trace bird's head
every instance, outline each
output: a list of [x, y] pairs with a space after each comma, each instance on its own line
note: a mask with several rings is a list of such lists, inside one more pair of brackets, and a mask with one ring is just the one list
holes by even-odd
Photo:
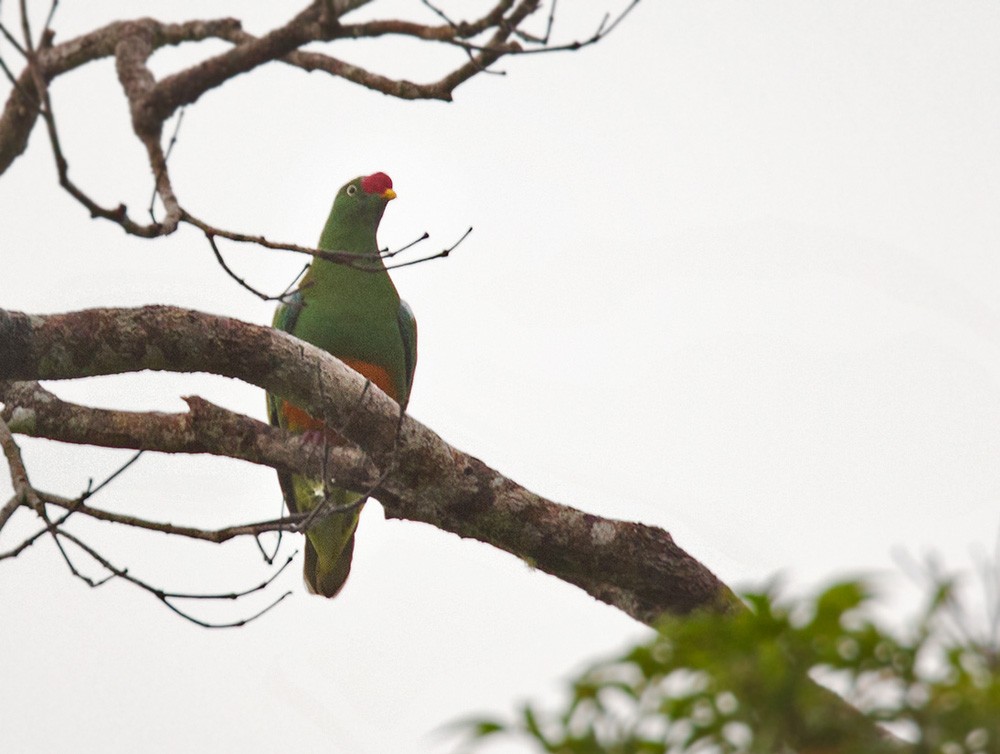
[[390, 177], [381, 171], [367, 176], [360, 176], [343, 185], [337, 193], [320, 239], [320, 249], [357, 253], [370, 253], [376, 246], [375, 235], [385, 207], [396, 196]]
[[388, 202], [396, 197], [391, 178], [383, 172], [377, 172], [370, 175], [356, 178], [342, 186], [335, 197], [331, 215], [337, 222], [352, 225], [367, 226], [373, 228], [377, 226]]

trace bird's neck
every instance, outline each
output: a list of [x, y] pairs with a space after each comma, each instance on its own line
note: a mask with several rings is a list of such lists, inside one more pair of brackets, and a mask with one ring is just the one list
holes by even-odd
[[338, 255], [337, 260], [314, 258], [307, 273], [302, 282], [307, 297], [335, 291], [348, 294], [343, 300], [370, 301], [383, 298], [398, 307], [398, 295], [381, 258], [373, 234], [367, 243], [359, 244], [357, 238], [349, 238], [341, 242], [328, 238], [325, 233], [319, 248]]
[[352, 228], [347, 230], [337, 223], [329, 222], [320, 236], [319, 249], [338, 255], [348, 255], [348, 259], [332, 261], [316, 258], [312, 266], [317, 273], [329, 272], [334, 268], [341, 270], [356, 268], [363, 268], [367, 271], [380, 271], [385, 269], [379, 254], [374, 230]]
[[377, 246], [375, 234], [375, 229], [349, 227], [345, 228], [343, 223], [336, 222], [331, 217], [321, 234], [319, 244], [319, 248], [324, 250], [363, 255], [377, 250]]

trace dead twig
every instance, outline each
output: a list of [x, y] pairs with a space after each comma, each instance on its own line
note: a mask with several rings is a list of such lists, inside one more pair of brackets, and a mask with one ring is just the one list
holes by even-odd
[[131, 515], [116, 513], [86, 505], [78, 498], [72, 499], [46, 492], [39, 492], [40, 497], [43, 501], [72, 513], [77, 513], [101, 521], [151, 531], [219, 544], [244, 536], [258, 536], [266, 532], [296, 531], [304, 519], [304, 515], [295, 514], [275, 519], [240, 525], [231, 526], [213, 530], [154, 521]]
[[241, 627], [263, 616], [290, 595], [292, 591], [286, 591], [256, 613], [244, 618], [229, 622], [212, 622], [200, 619], [177, 606], [174, 601], [198, 600], [221, 601], [234, 601], [264, 590], [273, 583], [294, 559], [297, 552], [290, 555], [282, 565], [263, 582], [242, 591], [210, 594], [173, 592], [156, 587], [113, 564], [93, 548], [71, 533], [59, 529], [54, 532], [54, 537], [66, 539], [85, 553], [107, 571], [108, 575], [101, 579], [94, 579], [79, 571], [60, 543], [59, 547], [72, 574], [92, 588], [96, 588], [116, 577], [128, 582], [150, 594], [177, 615], [194, 624], [204, 628], [234, 628]]
[[431, 255], [406, 262], [387, 265], [385, 269], [397, 269], [414, 265], [441, 258], [447, 258], [471, 233], [473, 229], [471, 225], [456, 242], [449, 247]]

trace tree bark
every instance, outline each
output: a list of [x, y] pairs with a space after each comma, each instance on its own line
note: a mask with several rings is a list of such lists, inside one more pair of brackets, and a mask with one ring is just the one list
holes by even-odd
[[[655, 527], [599, 517], [543, 498], [447, 443], [427, 427], [408, 416], [400, 417], [397, 403], [330, 354], [275, 329], [174, 307], [151, 306], [135, 309], [94, 309], [64, 314], [37, 316], [0, 310], [0, 379], [14, 381], [55, 380], [141, 371], [209, 372], [242, 380], [286, 398], [323, 420], [361, 450], [361, 455], [334, 448], [326, 456], [327, 471], [337, 478], [370, 488], [390, 517], [419, 521], [496, 546], [653, 626], [662, 613], [684, 614], [698, 608], [734, 610], [739, 600], [706, 567], [677, 546], [667, 531]], [[57, 440], [172, 452], [209, 452], [294, 471], [315, 471], [322, 455], [299, 438], [291, 438], [268, 426], [193, 398], [189, 415], [101, 411], [63, 403], [36, 385], [13, 382], [0, 386], [5, 418], [16, 431]]]

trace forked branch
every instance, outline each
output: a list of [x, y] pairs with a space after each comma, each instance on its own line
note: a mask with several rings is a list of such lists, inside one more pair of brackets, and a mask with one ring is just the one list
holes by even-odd
[[[315, 0], [283, 25], [257, 37], [245, 31], [238, 20], [230, 18], [167, 24], [148, 18], [117, 22], [54, 46], [50, 12], [38, 45], [32, 40], [23, 3], [21, 40], [0, 21], [0, 33], [24, 61], [24, 70], [16, 77], [0, 53], [0, 67], [13, 85], [0, 118], [0, 176], [24, 150], [39, 115], [44, 119], [61, 186], [94, 217], [117, 223], [127, 234], [148, 238], [171, 234], [184, 222], [208, 231], [211, 225], [198, 220], [185, 209], [174, 189], [162, 141], [164, 124], [181, 108], [195, 103], [207, 92], [275, 60], [306, 71], [321, 71], [397, 98], [451, 100], [456, 88], [508, 55], [578, 49], [601, 41], [639, 1], [632, 0], [610, 25], [605, 18], [595, 33], [587, 39], [557, 45], [549, 42], [555, 17], [555, 1], [551, 4], [544, 36], [533, 35], [523, 26], [544, 4], [538, 0], [500, 0], [478, 19], [454, 22], [438, 7], [424, 3], [436, 19], [446, 19], [444, 24], [429, 25], [394, 18], [354, 24], [341, 23], [342, 15], [365, 4], [367, 0]], [[143, 223], [131, 217], [125, 204], [100, 203], [70, 177], [70, 162], [60, 140], [49, 84], [56, 78], [105, 57], [114, 57], [118, 78], [129, 107], [133, 131], [145, 149], [156, 192], [166, 211], [162, 220]], [[424, 83], [392, 78], [350, 63], [323, 50], [302, 49], [311, 43], [344, 46], [354, 39], [403, 36], [459, 48], [465, 61], [434, 82]], [[147, 63], [159, 48], [211, 39], [229, 42], [232, 48], [157, 80]], [[306, 250], [291, 244], [272, 244], [258, 235], [233, 233], [231, 237], [273, 248]]]

